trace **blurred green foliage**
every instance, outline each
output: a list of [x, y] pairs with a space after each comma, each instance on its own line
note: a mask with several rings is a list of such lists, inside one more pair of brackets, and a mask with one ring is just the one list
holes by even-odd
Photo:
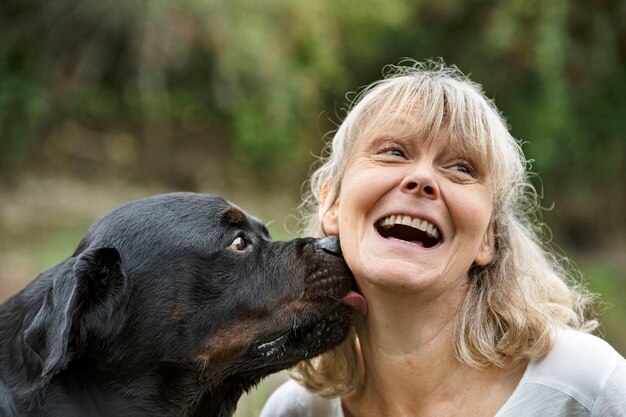
[[[130, 180], [158, 181], [183, 188], [199, 188], [199, 183], [218, 172], [233, 177], [248, 174], [261, 181], [302, 182], [322, 137], [344, 115], [344, 94], [379, 78], [382, 66], [406, 56], [421, 59], [441, 56], [482, 83], [509, 120], [515, 136], [530, 143], [525, 149], [544, 181], [548, 205], [560, 199], [568, 212], [555, 219], [554, 227], [576, 245], [597, 246], [599, 239], [624, 229], [626, 79], [626, 5], [623, 1], [541, 0], [499, 2], [483, 0], [317, 0], [134, 0], [6, 0], [0, 4], [0, 174], [7, 181], [25, 170], [52, 170], [81, 175], [109, 174], [121, 169]], [[592, 220], [596, 212], [604, 213], [601, 224]], [[600, 226], [606, 233], [593, 233]]]
[[[379, 77], [381, 66], [407, 56], [422, 58], [441, 56], [473, 75], [499, 103], [519, 137], [534, 143], [528, 153], [536, 157], [539, 170], [568, 179], [573, 165], [590, 174], [589, 182], [613, 178], [623, 171], [624, 145], [622, 116], [626, 110], [626, 6], [618, 0], [588, 2], [580, 0], [527, 1], [335, 0], [236, 0], [226, 1], [194, 0], [78, 1], [6, 0], [0, 7], [0, 92], [2, 171], [16, 170], [60, 124], [69, 121], [102, 129], [126, 129], [142, 147], [152, 147], [154, 142], [173, 143], [179, 136], [176, 121], [189, 130], [211, 127], [248, 166], [301, 171], [309, 149], [318, 147], [318, 114], [341, 103], [343, 94]], [[219, 140], [207, 135], [206, 141]]]

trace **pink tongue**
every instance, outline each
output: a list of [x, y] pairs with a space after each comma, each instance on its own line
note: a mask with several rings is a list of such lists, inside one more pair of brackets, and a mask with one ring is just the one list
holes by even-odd
[[368, 308], [367, 303], [362, 295], [352, 290], [351, 290], [343, 297], [342, 302], [349, 306], [356, 311], [364, 315], [367, 314]]

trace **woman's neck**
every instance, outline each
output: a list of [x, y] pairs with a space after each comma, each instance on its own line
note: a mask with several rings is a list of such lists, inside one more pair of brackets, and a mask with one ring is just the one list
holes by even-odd
[[368, 316], [358, 319], [356, 325], [364, 363], [365, 375], [363, 385], [353, 394], [343, 400], [346, 416], [362, 417], [383, 415], [388, 416], [457, 415], [460, 407], [477, 401], [469, 396], [491, 390], [497, 390], [491, 404], [486, 396], [484, 404], [478, 404], [479, 408], [487, 408], [475, 415], [490, 415], [492, 408], [498, 409], [514, 389], [522, 374], [510, 381], [504, 381], [503, 386], [499, 388], [500, 373], [510, 371], [497, 368], [481, 370], [465, 366], [456, 359], [454, 352], [454, 332], [457, 314], [467, 289], [459, 287], [459, 291], [426, 299], [417, 295], [371, 294]]
[[365, 398], [377, 398], [377, 402], [382, 405], [386, 403], [396, 406], [413, 402], [417, 404], [440, 388], [451, 375], [455, 374], [459, 364], [455, 359], [452, 351], [456, 313], [459, 303], [458, 297], [449, 297], [438, 302], [420, 300], [416, 297], [377, 293], [370, 297], [368, 317], [359, 320], [356, 324], [366, 374], [360, 397]]

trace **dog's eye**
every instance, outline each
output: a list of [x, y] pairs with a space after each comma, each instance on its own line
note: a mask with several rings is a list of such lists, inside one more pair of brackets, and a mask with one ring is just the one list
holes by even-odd
[[235, 238], [231, 244], [229, 245], [229, 249], [230, 248], [237, 251], [241, 251], [245, 249], [248, 245], [248, 243], [242, 236]]

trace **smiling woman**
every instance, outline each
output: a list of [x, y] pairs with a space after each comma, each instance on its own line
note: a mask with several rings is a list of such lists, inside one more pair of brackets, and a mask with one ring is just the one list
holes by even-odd
[[274, 394], [261, 416], [401, 416], [460, 415], [483, 416], [618, 416], [626, 406], [626, 361], [601, 339], [587, 334], [598, 326], [586, 311], [593, 297], [574, 280], [542, 243], [534, 211], [538, 199], [527, 177], [525, 157], [494, 104], [486, 98], [480, 86], [440, 62], [407, 62], [387, 69], [385, 78], [362, 90], [334, 136], [329, 153], [311, 179], [311, 192], [303, 207], [308, 216], [308, 235], [339, 235], [343, 254], [367, 306], [355, 316], [353, 337], [333, 351], [299, 365], [294, 377], [305, 387], [289, 381]]

